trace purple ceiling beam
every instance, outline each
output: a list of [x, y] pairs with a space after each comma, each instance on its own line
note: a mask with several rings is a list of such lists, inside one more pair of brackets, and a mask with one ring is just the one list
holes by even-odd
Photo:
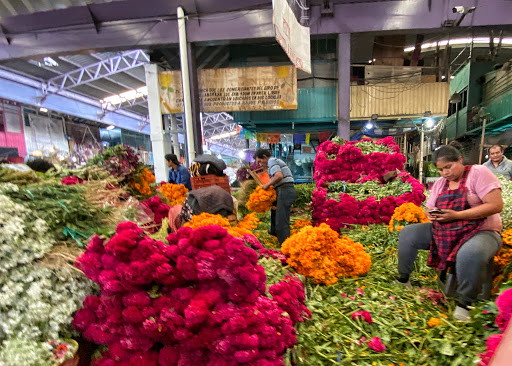
[[[73, 7], [67, 9], [1, 19], [4, 36], [9, 38], [11, 43], [0, 41], [0, 60], [58, 54], [136, 48], [174, 44], [178, 42], [175, 14], [177, 5], [182, 4], [188, 13], [199, 12], [201, 16], [189, 18], [187, 25], [188, 41], [199, 42], [270, 38], [274, 36], [272, 25], [272, 13], [269, 0], [196, 0], [197, 7], [190, 8], [190, 1], [182, 0], [130, 0], [124, 1], [89, 5], [89, 10], [84, 7]], [[311, 17], [311, 35], [320, 35], [346, 33], [399, 31], [403, 33], [416, 31], [429, 32], [442, 31], [441, 26], [445, 20], [457, 20], [459, 15], [452, 12], [453, 6], [474, 6], [475, 0], [433, 0], [429, 11], [429, 0], [391, 1], [336, 4], [334, 17], [320, 17], [320, 6], [312, 6]], [[508, 0], [479, 2], [476, 11], [467, 15], [461, 25], [475, 27], [505, 25], [511, 25], [512, 3]], [[230, 11], [242, 7], [258, 7], [266, 9]], [[91, 18], [91, 13], [100, 27], [99, 34]]]

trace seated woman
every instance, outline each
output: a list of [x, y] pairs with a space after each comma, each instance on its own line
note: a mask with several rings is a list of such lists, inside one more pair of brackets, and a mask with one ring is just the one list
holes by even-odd
[[500, 182], [488, 168], [480, 165], [464, 165], [462, 156], [459, 150], [452, 146], [441, 146], [433, 153], [433, 160], [442, 177], [434, 185], [426, 205], [428, 209], [426, 215], [431, 222], [406, 226], [401, 231], [399, 236], [398, 259], [399, 283], [410, 286], [409, 278], [419, 249], [430, 250], [427, 264], [445, 275], [448, 268], [454, 268], [458, 284], [457, 290], [458, 302], [453, 317], [457, 320], [465, 321], [469, 319], [468, 307], [474, 303], [486, 282], [491, 280], [493, 258], [500, 248], [502, 242], [500, 234], [502, 227], [500, 215], [503, 205]]

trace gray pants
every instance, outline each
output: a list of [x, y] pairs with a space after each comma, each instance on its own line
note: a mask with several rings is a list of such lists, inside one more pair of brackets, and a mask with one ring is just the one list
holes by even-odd
[[[490, 294], [490, 288], [492, 284], [492, 272], [493, 258], [502, 246], [502, 240], [500, 235], [493, 231], [480, 231], [460, 247], [456, 257], [455, 269], [458, 286], [457, 291], [459, 298], [459, 302], [465, 305], [470, 305], [477, 300], [478, 296], [481, 291], [486, 292]], [[401, 230], [399, 235], [398, 258], [398, 270], [400, 274], [411, 274], [413, 270], [414, 265], [419, 249], [429, 250], [432, 237], [432, 223], [418, 224], [408, 225]]]
[[296, 191], [292, 183], [286, 183], [285, 185], [276, 188], [277, 196], [276, 210], [271, 210], [271, 233], [276, 235], [280, 244], [282, 244], [290, 235], [290, 213], [291, 207], [296, 197]]

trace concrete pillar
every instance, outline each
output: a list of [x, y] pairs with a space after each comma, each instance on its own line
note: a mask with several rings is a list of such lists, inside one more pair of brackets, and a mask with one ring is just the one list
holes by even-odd
[[173, 148], [173, 153], [177, 156], [178, 160], [179, 160], [181, 156], [180, 151], [179, 139], [177, 123], [177, 119], [175, 114], [170, 114], [171, 128], [171, 132]]
[[351, 71], [350, 64], [351, 60], [350, 56], [351, 52], [351, 33], [342, 33], [338, 35], [338, 135], [344, 139], [350, 139], [350, 81]]
[[163, 123], [162, 115], [160, 107], [159, 82], [158, 79], [158, 68], [156, 64], [145, 64], [145, 70], [146, 84], [148, 92], [148, 104], [150, 123], [151, 139], [156, 182], [167, 181], [168, 175], [168, 169], [165, 160], [165, 153]]

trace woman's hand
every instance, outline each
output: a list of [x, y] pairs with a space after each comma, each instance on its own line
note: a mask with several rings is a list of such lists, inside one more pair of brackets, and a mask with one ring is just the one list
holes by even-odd
[[427, 216], [431, 221], [444, 222], [449, 222], [459, 220], [461, 219], [460, 216], [461, 211], [456, 211], [448, 209], [444, 209], [443, 208], [442, 213], [436, 213], [432, 215], [427, 215]]

